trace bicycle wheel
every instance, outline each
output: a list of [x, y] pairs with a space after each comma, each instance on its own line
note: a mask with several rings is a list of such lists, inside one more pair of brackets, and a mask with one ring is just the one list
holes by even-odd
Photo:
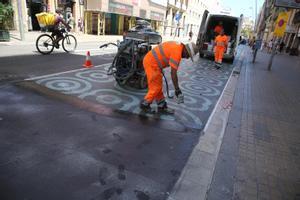
[[46, 55], [44, 54], [49, 54], [53, 51], [54, 47], [53, 43], [54, 43], [53, 39], [50, 35], [46, 34], [43, 34], [39, 36], [36, 41], [36, 47], [37, 49], [40, 53]]
[[62, 42], [62, 46], [65, 52], [72, 52], [76, 49], [77, 45], [77, 41], [75, 37], [76, 36], [70, 35], [66, 35], [68, 36], [65, 36]]

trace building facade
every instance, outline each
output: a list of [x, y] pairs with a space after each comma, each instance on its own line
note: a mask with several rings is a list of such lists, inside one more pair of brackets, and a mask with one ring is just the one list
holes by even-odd
[[[82, 32], [89, 34], [102, 35], [107, 34], [114, 35], [120, 35], [135, 25], [137, 19], [143, 19], [151, 22], [153, 28], [159, 32], [163, 33], [163, 22], [165, 18], [166, 5], [165, 0], [27, 0], [25, 1], [21, 1], [22, 13], [22, 22], [25, 30], [40, 30], [35, 14], [45, 11], [46, 12], [55, 12], [55, 9], [60, 8], [64, 10], [64, 18], [67, 19], [68, 14], [72, 14], [75, 24], [73, 28], [76, 31], [80, 31], [82, 27]], [[17, 0], [10, 0], [10, 2], [13, 6], [15, 11], [14, 18], [15, 30], [19, 28], [18, 7]]]
[[84, 29], [85, 33], [92, 34], [102, 35], [106, 34], [115, 35], [120, 35], [127, 31], [131, 28], [136, 25], [136, 20], [143, 19], [149, 21], [154, 29], [162, 34], [163, 28], [163, 22], [165, 17], [166, 3], [162, 0], [163, 1], [153, 0], [89, 0], [85, 0], [84, 11], [84, 21], [85, 27]]
[[178, 37], [183, 35], [185, 31], [186, 17], [186, 12], [187, 8], [188, 0], [168, 0], [167, 3], [167, 7], [165, 13], [164, 27], [163, 34], [169, 36], [176, 36]]
[[[259, 15], [256, 32], [256, 35], [260, 38], [262, 38], [265, 43], [269, 42], [272, 39], [278, 39], [283, 42], [284, 42], [286, 51], [289, 52], [294, 51], [297, 55], [300, 50], [300, 9], [277, 7], [275, 5], [275, 0], [265, 0], [265, 1]], [[286, 11], [290, 13], [285, 32], [283, 38], [278, 38], [274, 37], [274, 31], [276, 23], [276, 20], [280, 12], [284, 12], [282, 11]]]
[[192, 31], [193, 35], [197, 36], [199, 31], [200, 25], [202, 20], [203, 14], [205, 10], [209, 10], [209, 5], [208, 7], [207, 1], [201, 0], [189, 0], [188, 4], [187, 13], [187, 17], [185, 29], [186, 30], [185, 34], [187, 35], [190, 31], [191, 33]]
[[[14, 21], [15, 29], [19, 30], [19, 16], [18, 7], [20, 6], [22, 23], [25, 31], [38, 30], [40, 30], [40, 27], [38, 23], [37, 19], [35, 15], [38, 13], [43, 12], [55, 12], [55, 9], [60, 8], [64, 10], [64, 14], [65, 20], [71, 12], [75, 20], [76, 19], [80, 18], [79, 1], [77, 0], [26, 0], [18, 1], [22, 4], [20, 5], [19, 5], [17, 0], [11, 0], [10, 2], [14, 8], [15, 12], [14, 13]], [[77, 32], [77, 26], [74, 26], [74, 27]]]

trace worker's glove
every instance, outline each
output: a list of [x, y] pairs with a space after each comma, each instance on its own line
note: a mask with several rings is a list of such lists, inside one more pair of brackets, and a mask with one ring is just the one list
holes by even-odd
[[181, 91], [180, 89], [179, 89], [175, 91], [175, 95], [177, 99], [177, 103], [180, 104], [180, 103], [184, 103], [184, 96]]

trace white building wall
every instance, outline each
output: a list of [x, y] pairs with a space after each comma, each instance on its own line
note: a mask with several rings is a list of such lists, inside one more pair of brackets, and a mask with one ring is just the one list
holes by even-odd
[[187, 15], [186, 26], [186, 34], [187, 36], [189, 32], [192, 31], [194, 39], [195, 38], [196, 38], [198, 34], [204, 11], [206, 10], [210, 10], [210, 1], [200, 0], [189, 0], [186, 15]]

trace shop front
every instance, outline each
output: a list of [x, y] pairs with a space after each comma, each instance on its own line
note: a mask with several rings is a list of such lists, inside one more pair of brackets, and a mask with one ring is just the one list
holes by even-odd
[[45, 0], [26, 0], [27, 9], [28, 15], [28, 19], [29, 23], [28, 24], [29, 30], [40, 30], [40, 27], [38, 23], [37, 19], [35, 15], [41, 12], [46, 11], [47, 11], [47, 1]]
[[75, 10], [76, 0], [26, 0], [27, 11], [28, 15], [28, 29], [31, 30], [40, 30], [40, 27], [38, 23], [37, 19], [35, 15], [41, 12], [52, 12], [54, 13], [56, 8], [61, 8], [64, 12], [64, 18], [67, 19], [67, 15], [68, 17], [71, 12], [73, 17], [74, 17]]
[[85, 23], [83, 24], [85, 24], [84, 28], [84, 32], [88, 34], [99, 35], [104, 35], [105, 31], [105, 13], [98, 11], [86, 11], [84, 15]]
[[163, 33], [163, 25], [164, 17], [164, 13], [154, 12], [156, 11], [151, 11], [150, 14], [151, 23], [151, 27], [161, 34]]
[[135, 20], [135, 17], [132, 17], [133, 13], [133, 6], [122, 3], [116, 2], [112, 0], [109, 1], [108, 9], [108, 13], [105, 14], [105, 34], [118, 35], [122, 35], [124, 31], [128, 31], [132, 26]]

